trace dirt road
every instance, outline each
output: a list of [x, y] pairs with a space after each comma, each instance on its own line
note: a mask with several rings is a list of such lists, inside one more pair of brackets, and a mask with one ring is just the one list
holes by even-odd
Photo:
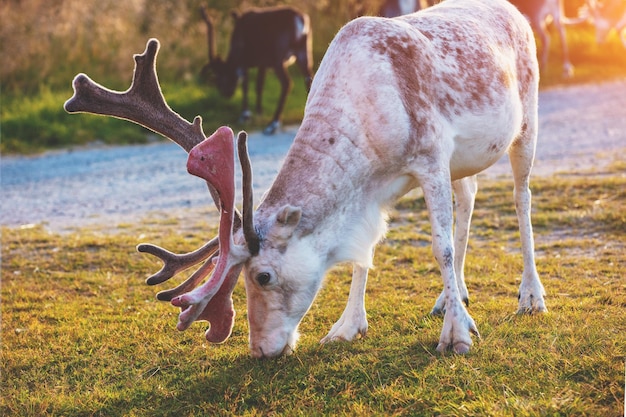
[[[1, 161], [1, 202], [0, 225], [12, 227], [35, 224], [42, 224], [51, 231], [62, 232], [89, 225], [96, 225], [103, 230], [115, 230], [118, 224], [131, 224], [145, 218], [176, 216], [191, 218], [211, 210], [212, 202], [202, 180], [186, 174], [186, 153], [176, 145], [168, 142], [142, 146], [108, 147], [50, 153], [36, 157], [3, 157]], [[582, 173], [592, 170], [600, 172], [613, 160], [623, 158], [626, 147], [626, 79], [602, 84], [556, 88], [540, 93], [540, 129], [534, 175], [550, 175], [556, 172]], [[298, 127], [291, 127], [270, 138], [257, 133], [250, 135], [249, 146], [254, 172], [254, 186], [257, 199], [270, 185]], [[506, 157], [482, 174], [487, 176], [509, 175], [510, 171]]]

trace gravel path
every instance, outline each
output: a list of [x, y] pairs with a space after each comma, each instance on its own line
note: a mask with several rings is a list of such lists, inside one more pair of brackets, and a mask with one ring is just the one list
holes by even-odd
[[[0, 225], [12, 227], [39, 224], [54, 232], [63, 232], [86, 226], [93, 226], [113, 230], [120, 224], [132, 224], [146, 217], [191, 216], [200, 213], [206, 213], [213, 203], [202, 180], [186, 174], [186, 153], [173, 143], [158, 143], [142, 146], [107, 147], [49, 153], [35, 157], [3, 157], [0, 165], [1, 197]], [[540, 129], [534, 175], [550, 175], [556, 172], [586, 173], [591, 170], [599, 172], [613, 160], [621, 159], [626, 148], [626, 79], [602, 84], [555, 88], [540, 93]], [[255, 132], [249, 137], [249, 150], [254, 170], [254, 185], [257, 201], [271, 183], [298, 127], [290, 127], [271, 138]], [[510, 171], [506, 157], [480, 175], [490, 176], [509, 175]]]

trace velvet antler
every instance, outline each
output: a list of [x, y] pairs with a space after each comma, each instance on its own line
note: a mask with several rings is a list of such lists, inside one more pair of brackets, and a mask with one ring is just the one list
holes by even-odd
[[[177, 328], [184, 330], [195, 320], [208, 320], [211, 325], [206, 335], [209, 341], [219, 343], [227, 339], [232, 329], [234, 313], [231, 295], [245, 259], [251, 255], [246, 246], [233, 245], [233, 233], [239, 229], [242, 223], [248, 226], [244, 236], [251, 239], [251, 247], [254, 253], [258, 252], [258, 239], [254, 233], [251, 203], [252, 188], [250, 164], [246, 149], [246, 135], [244, 131], [238, 136], [245, 155], [239, 152], [244, 176], [243, 192], [250, 200], [244, 203], [245, 217], [243, 221], [234, 204], [234, 134], [230, 128], [222, 127], [207, 139], [203, 133], [201, 117], [197, 116], [191, 124], [168, 106], [161, 92], [156, 71], [156, 59], [160, 45], [157, 39], [150, 39], [143, 54], [134, 56], [135, 66], [132, 84], [126, 92], [112, 91], [94, 82], [85, 74], [78, 74], [73, 81], [74, 94], [63, 106], [70, 113], [82, 112], [116, 117], [134, 122], [168, 138], [190, 153], [188, 166], [190, 172], [205, 179], [216, 205], [220, 211], [219, 235], [200, 248], [190, 253], [178, 255], [152, 244], [140, 244], [137, 251], [151, 254], [163, 260], [164, 267], [146, 280], [151, 285], [161, 283], [195, 264], [205, 261], [203, 265], [184, 282], [175, 288], [158, 293], [157, 298], [183, 308]], [[194, 290], [214, 269], [214, 274], [203, 284]]]

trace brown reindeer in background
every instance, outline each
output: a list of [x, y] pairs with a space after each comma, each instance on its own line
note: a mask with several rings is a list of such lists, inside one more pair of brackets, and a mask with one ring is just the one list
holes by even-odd
[[379, 16], [391, 18], [407, 14], [413, 13], [421, 9], [421, 5], [419, 0], [386, 0], [379, 10], [378, 14]]
[[292, 83], [286, 68], [295, 61], [304, 75], [307, 92], [312, 82], [312, 33], [308, 15], [290, 7], [279, 7], [265, 9], [254, 9], [239, 15], [232, 13], [235, 20], [233, 32], [231, 36], [229, 53], [225, 61], [215, 54], [215, 31], [213, 23], [205, 8], [201, 8], [201, 14], [207, 26], [208, 36], [209, 62], [202, 70], [203, 77], [212, 71], [216, 77], [217, 88], [224, 97], [232, 97], [240, 77], [242, 80], [243, 100], [240, 121], [246, 121], [252, 116], [248, 106], [248, 68], [258, 68], [256, 84], [256, 113], [262, 114], [262, 98], [266, 69], [273, 69], [280, 82], [281, 92], [272, 120], [264, 130], [264, 134], [273, 134], [280, 125], [280, 118]]
[[391, 18], [416, 12], [425, 8], [432, 6], [442, 0], [386, 0], [379, 9], [377, 15], [385, 17]]

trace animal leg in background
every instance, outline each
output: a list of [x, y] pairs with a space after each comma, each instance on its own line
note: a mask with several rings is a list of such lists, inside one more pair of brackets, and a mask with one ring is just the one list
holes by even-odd
[[269, 135], [275, 133], [280, 126], [280, 117], [284, 108], [287, 96], [292, 87], [292, 83], [287, 72], [285, 64], [274, 66], [274, 70], [281, 86], [281, 90], [277, 106], [272, 120], [263, 131], [263, 133]]
[[242, 112], [238, 120], [240, 124], [248, 121], [252, 117], [252, 113], [249, 109], [249, 73], [247, 69], [243, 69], [241, 72], [242, 84]]
[[266, 73], [266, 67], [259, 67], [257, 72], [256, 89], [256, 113], [260, 116], [263, 112], [262, 99]]

